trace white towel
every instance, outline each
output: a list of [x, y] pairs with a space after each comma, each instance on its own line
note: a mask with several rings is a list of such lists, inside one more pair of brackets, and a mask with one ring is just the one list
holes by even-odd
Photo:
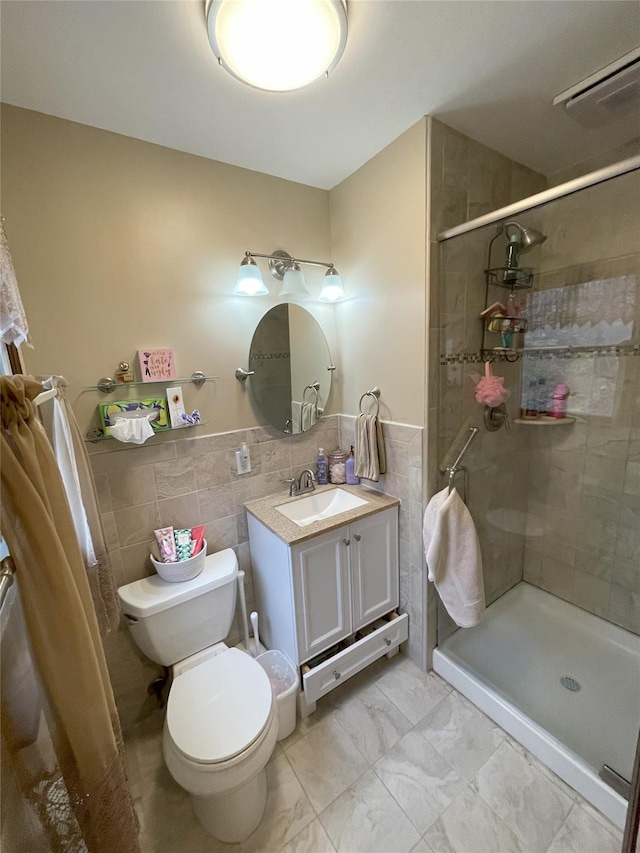
[[429, 580], [434, 582], [441, 599], [449, 614], [458, 626], [468, 628], [478, 624], [485, 610], [484, 586], [480, 546], [471, 514], [454, 487], [450, 494], [446, 488], [432, 497], [425, 511], [423, 526], [423, 539]]
[[317, 405], [311, 402], [303, 401], [301, 405], [300, 430], [301, 432], [305, 432], [316, 423], [317, 417]]
[[292, 401], [291, 405], [292, 409], [291, 430], [292, 434], [298, 434], [301, 432], [302, 412], [302, 402]]

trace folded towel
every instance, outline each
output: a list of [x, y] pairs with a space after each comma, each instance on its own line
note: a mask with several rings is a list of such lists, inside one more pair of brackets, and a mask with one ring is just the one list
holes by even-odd
[[303, 432], [307, 430], [316, 423], [317, 417], [317, 406], [315, 403], [304, 401], [301, 405], [301, 412], [300, 431]]
[[380, 475], [386, 473], [386, 457], [381, 425], [377, 416], [360, 414], [356, 422], [355, 435], [355, 476], [377, 482]]
[[302, 403], [297, 401], [292, 401], [292, 413], [291, 428], [292, 434], [298, 434], [301, 432], [302, 412]]
[[480, 546], [471, 514], [454, 487], [450, 494], [446, 488], [432, 497], [425, 511], [423, 526], [423, 539], [429, 580], [433, 582], [447, 611], [456, 624], [461, 627], [471, 627], [479, 623], [485, 609], [484, 586]]

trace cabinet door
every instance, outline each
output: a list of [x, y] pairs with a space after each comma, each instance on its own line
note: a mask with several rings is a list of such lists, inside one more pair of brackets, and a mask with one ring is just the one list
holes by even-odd
[[353, 523], [350, 527], [351, 544], [350, 549], [353, 597], [353, 609], [354, 631], [396, 608], [399, 602], [398, 534], [397, 507], [393, 507]]
[[346, 637], [352, 632], [348, 551], [348, 528], [344, 527], [324, 534], [292, 548], [292, 564], [297, 638], [300, 664]]

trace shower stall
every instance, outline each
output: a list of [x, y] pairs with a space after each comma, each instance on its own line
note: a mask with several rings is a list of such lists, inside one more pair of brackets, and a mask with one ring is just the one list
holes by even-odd
[[[472, 514], [481, 545], [487, 610], [478, 627], [457, 629], [439, 599], [434, 669], [495, 720], [619, 826], [623, 827], [640, 725], [640, 241], [640, 156], [625, 162], [542, 193], [439, 235], [441, 297], [438, 449], [443, 487], [447, 468], [458, 455], [472, 426], [480, 430], [459, 463], [467, 471], [455, 480]], [[473, 392], [488, 363], [511, 393], [503, 412], [482, 407]]]

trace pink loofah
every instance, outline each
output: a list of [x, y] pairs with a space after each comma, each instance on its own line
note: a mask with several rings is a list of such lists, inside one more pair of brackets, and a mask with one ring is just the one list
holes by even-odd
[[478, 403], [491, 407], [496, 407], [505, 402], [510, 397], [511, 391], [503, 387], [504, 377], [493, 376], [490, 362], [485, 362], [485, 375], [478, 383], [475, 390], [475, 398]]

